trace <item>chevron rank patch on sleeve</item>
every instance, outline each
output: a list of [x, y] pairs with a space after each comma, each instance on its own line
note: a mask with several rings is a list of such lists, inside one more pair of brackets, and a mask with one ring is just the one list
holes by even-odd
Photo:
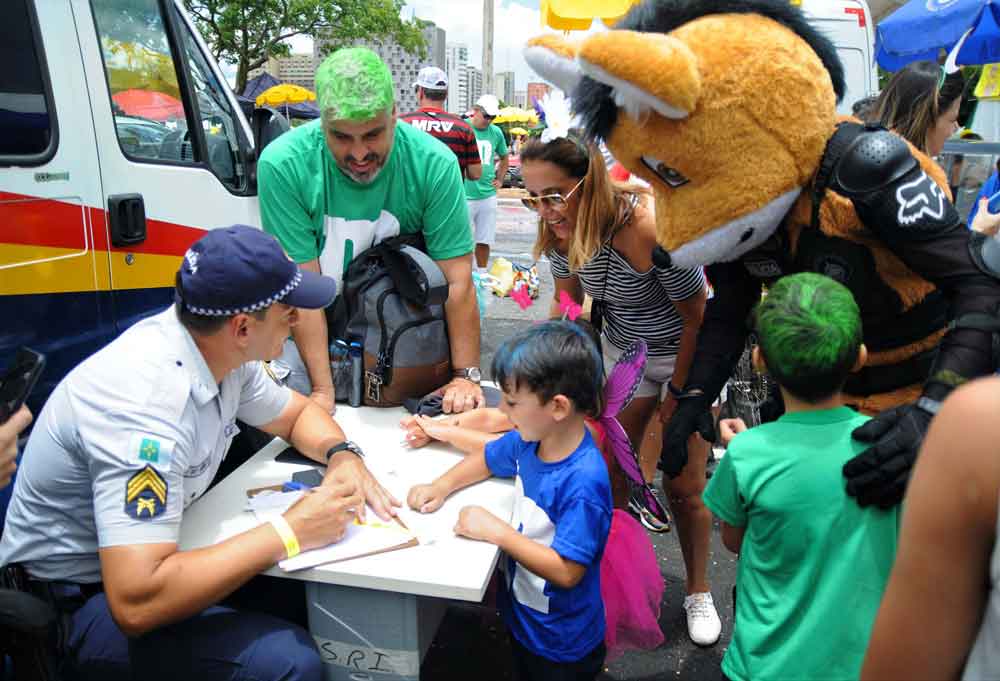
[[166, 508], [168, 486], [167, 482], [152, 466], [148, 465], [127, 480], [124, 510], [127, 515], [137, 520], [150, 520], [164, 512]]

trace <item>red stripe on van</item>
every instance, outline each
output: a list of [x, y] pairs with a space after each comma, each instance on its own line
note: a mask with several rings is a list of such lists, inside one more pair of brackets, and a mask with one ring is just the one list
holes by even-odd
[[863, 7], [852, 7], [850, 8], [845, 8], [845, 13], [849, 14], [853, 14], [857, 16], [859, 27], [865, 28], [866, 24], [866, 19], [865, 12]]
[[[4, 243], [78, 249], [86, 248], [85, 237], [81, 216], [82, 210], [87, 210], [93, 228], [94, 250], [109, 250], [108, 230], [105, 210], [93, 207], [83, 207], [67, 202], [0, 191], [0, 200], [5, 219], [3, 232], [0, 239]], [[147, 239], [143, 243], [121, 248], [109, 248], [113, 251], [182, 256], [189, 246], [204, 234], [203, 229], [147, 218]]]

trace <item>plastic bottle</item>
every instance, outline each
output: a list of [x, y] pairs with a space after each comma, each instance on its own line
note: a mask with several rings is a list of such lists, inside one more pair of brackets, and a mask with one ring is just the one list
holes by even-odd
[[353, 407], [358, 407], [362, 405], [363, 385], [364, 372], [362, 347], [359, 341], [352, 341], [349, 346], [351, 375], [351, 380], [349, 404]]
[[331, 371], [334, 385], [335, 393], [339, 400], [344, 401], [348, 401], [350, 394], [350, 384], [351, 370], [348, 344], [343, 339], [338, 339], [330, 345], [331, 367]]

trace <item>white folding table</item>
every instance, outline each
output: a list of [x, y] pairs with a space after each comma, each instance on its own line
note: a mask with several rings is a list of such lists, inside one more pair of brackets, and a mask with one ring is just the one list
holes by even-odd
[[[514, 492], [511, 480], [490, 479], [456, 493], [434, 514], [409, 518], [417, 535], [428, 541], [418, 546], [289, 573], [274, 565], [264, 574], [305, 581], [310, 628], [326, 666], [327, 681], [417, 681], [420, 664], [434, 636], [449, 600], [481, 602], [500, 553], [495, 546], [454, 536], [452, 530], [462, 507], [474, 503], [485, 507], [505, 520], [510, 521]], [[402, 445], [404, 431], [398, 425], [405, 412], [401, 409], [351, 408], [339, 404], [335, 417], [348, 437], [364, 448], [366, 463], [382, 484], [405, 504], [406, 493], [413, 484], [429, 482], [462, 459], [454, 449], [436, 443], [414, 451]], [[309, 466], [273, 461], [288, 445], [276, 438], [184, 512], [179, 548], [188, 550], [212, 545], [260, 524], [246, 508], [246, 490], [290, 480], [293, 473]]]

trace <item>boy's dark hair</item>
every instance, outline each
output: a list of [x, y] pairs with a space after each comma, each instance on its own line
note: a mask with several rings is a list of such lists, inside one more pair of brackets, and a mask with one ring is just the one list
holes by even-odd
[[809, 403], [817, 403], [840, 391], [857, 359], [862, 340], [862, 327], [859, 309], [850, 291], [840, 283], [828, 277], [814, 273], [800, 273], [779, 279], [755, 309], [754, 320], [760, 349], [769, 372], [776, 382], [794, 396]]
[[563, 395], [571, 401], [577, 411], [593, 418], [599, 417], [602, 408], [603, 362], [597, 347], [582, 328], [572, 322], [550, 321], [531, 327], [508, 338], [495, 353], [491, 369], [492, 377], [501, 388], [508, 392], [525, 388], [537, 396], [543, 405], [557, 395]]

